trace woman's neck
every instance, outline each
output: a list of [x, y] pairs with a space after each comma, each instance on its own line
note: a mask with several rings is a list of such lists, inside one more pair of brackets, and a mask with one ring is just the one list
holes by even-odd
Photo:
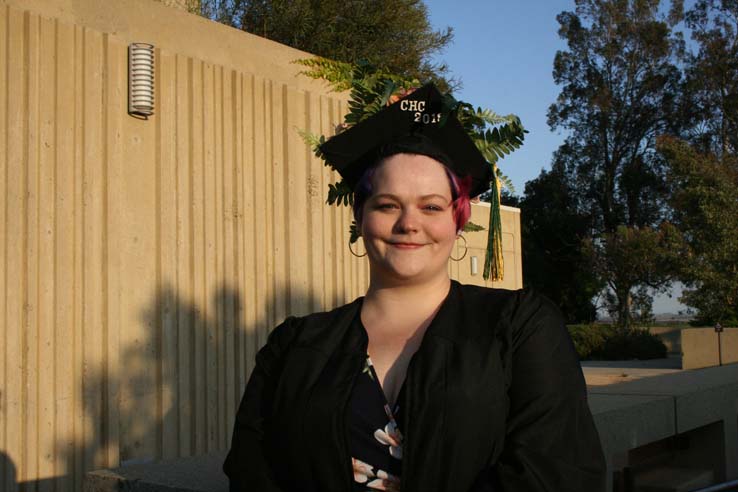
[[370, 322], [389, 318], [404, 325], [403, 320], [411, 323], [415, 320], [433, 316], [447, 296], [450, 288], [450, 279], [446, 275], [433, 281], [416, 284], [389, 285], [371, 282], [363, 303], [362, 312], [362, 321]]

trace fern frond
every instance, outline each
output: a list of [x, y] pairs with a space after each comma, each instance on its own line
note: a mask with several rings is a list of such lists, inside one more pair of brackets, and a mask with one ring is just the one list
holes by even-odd
[[330, 205], [334, 204], [348, 206], [353, 205], [353, 192], [350, 186], [343, 180], [334, 184], [329, 184], [328, 197], [326, 203]]
[[487, 124], [494, 126], [502, 124], [509, 123], [509, 117], [514, 115], [503, 116], [499, 115], [493, 111], [489, 109], [484, 109], [479, 106], [476, 110], [476, 116]]
[[465, 224], [465, 225], [463, 229], [464, 232], [477, 232], [485, 230], [485, 228], [470, 221]]
[[296, 128], [296, 130], [305, 143], [311, 148], [315, 156], [322, 159], [322, 153], [319, 147], [326, 141], [325, 136], [321, 135], [317, 135], [312, 133], [307, 130]]
[[295, 60], [291, 62], [308, 68], [298, 73], [314, 79], [322, 79], [329, 83], [333, 91], [338, 92], [346, 91], [351, 88], [351, 82], [353, 78], [354, 66], [349, 63], [341, 62], [321, 57], [314, 57]]
[[501, 183], [503, 187], [503, 188], [507, 189], [510, 193], [514, 194], [516, 193], [515, 188], [510, 178], [501, 172], [498, 167], [497, 176]]
[[350, 243], [352, 244], [356, 242], [361, 235], [357, 224], [355, 220], [352, 220], [352, 222], [350, 226]]

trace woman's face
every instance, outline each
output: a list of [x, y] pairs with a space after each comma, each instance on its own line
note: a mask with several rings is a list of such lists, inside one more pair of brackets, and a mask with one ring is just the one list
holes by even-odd
[[440, 275], [447, 276], [447, 262], [456, 237], [456, 224], [453, 216], [452, 193], [448, 177], [444, 168], [439, 162], [427, 156], [412, 154], [396, 154], [385, 159], [377, 168], [372, 179], [373, 194], [368, 198], [363, 208], [361, 230], [370, 263], [372, 280], [383, 283], [410, 282], [416, 283], [436, 279]]

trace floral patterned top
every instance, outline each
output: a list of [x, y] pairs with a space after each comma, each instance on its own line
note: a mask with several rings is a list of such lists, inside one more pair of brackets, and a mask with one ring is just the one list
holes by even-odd
[[[391, 410], [369, 357], [367, 356], [362, 373], [358, 376], [351, 394], [349, 426], [350, 449], [354, 476], [353, 491], [362, 492], [379, 490], [394, 492], [400, 492], [400, 481], [403, 437], [400, 431], [401, 417], [399, 403]], [[396, 401], [402, 401], [401, 396], [404, 390], [404, 383]]]

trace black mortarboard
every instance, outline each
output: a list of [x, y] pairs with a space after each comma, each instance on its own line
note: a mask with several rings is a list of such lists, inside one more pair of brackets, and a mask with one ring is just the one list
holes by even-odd
[[488, 163], [457, 119], [455, 113], [444, 108], [442, 96], [433, 84], [427, 84], [355, 125], [328, 140], [319, 147], [323, 157], [343, 178], [353, 189], [364, 172], [381, 157], [402, 152], [415, 153], [429, 156], [443, 163], [460, 177], [471, 176], [472, 180], [470, 195], [475, 197], [487, 190], [493, 175], [492, 166]]

